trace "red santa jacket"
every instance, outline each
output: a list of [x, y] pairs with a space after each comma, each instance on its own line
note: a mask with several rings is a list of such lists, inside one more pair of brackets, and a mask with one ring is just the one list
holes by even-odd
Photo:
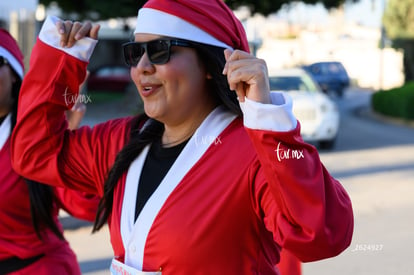
[[[302, 261], [312, 261], [335, 256], [349, 246], [353, 231], [353, 215], [350, 199], [341, 184], [331, 177], [321, 162], [316, 148], [302, 141], [299, 126], [291, 113], [291, 102], [281, 94], [273, 94], [272, 99], [280, 106], [264, 107], [248, 100], [243, 105], [244, 121], [219, 108], [213, 111], [197, 130], [135, 221], [133, 215], [139, 176], [148, 148], [142, 152], [119, 181], [115, 190], [113, 211], [109, 223], [115, 258], [138, 270], [151, 271], [162, 270], [163, 274], [279, 274], [274, 266], [279, 260], [279, 247], [287, 249]], [[69, 107], [65, 95], [74, 94], [86, 71], [87, 57], [74, 54], [74, 50], [60, 49], [43, 37], [35, 46], [32, 52], [30, 69], [23, 83], [19, 108], [19, 115], [12, 141], [12, 157], [14, 166], [22, 175], [33, 175], [33, 179], [59, 186], [66, 186], [87, 192], [96, 192], [102, 195], [104, 179], [112, 165], [116, 155], [128, 140], [132, 118], [118, 119], [92, 127], [83, 127], [75, 131], [67, 131], [63, 111]]]
[[[13, 170], [11, 165], [10, 138], [6, 137], [10, 134], [10, 125], [7, 118], [0, 127], [1, 131], [0, 136], [0, 207], [0, 260], [7, 259], [13, 257], [18, 257], [23, 259], [33, 257], [42, 254], [47, 254], [53, 251], [58, 251], [64, 255], [67, 253], [72, 253], [67, 241], [59, 239], [51, 230], [45, 228], [42, 232], [42, 240], [39, 239], [32, 223], [29, 194], [28, 187], [24, 179]], [[82, 192], [64, 189], [65, 188], [54, 188], [55, 200], [55, 207], [50, 210], [58, 227], [63, 231], [58, 219], [58, 213], [59, 209], [63, 209], [75, 216], [82, 219], [93, 221], [95, 216], [99, 197], [87, 195]], [[73, 264], [77, 266], [76, 258]]]

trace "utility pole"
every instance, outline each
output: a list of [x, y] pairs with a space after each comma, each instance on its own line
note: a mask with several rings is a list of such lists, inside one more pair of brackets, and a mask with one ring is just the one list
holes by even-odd
[[384, 88], [384, 57], [385, 39], [386, 36], [385, 29], [383, 22], [383, 17], [385, 12], [386, 6], [386, 0], [382, 0], [382, 14], [380, 32], [380, 56], [379, 75], [379, 90], [383, 90]]

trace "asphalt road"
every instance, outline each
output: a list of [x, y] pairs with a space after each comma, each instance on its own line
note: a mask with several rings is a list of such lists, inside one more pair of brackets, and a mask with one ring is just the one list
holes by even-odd
[[[398, 122], [390, 122], [372, 114], [369, 108], [370, 91], [352, 89], [346, 92], [344, 98], [336, 100], [341, 112], [341, 126], [336, 146], [332, 151], [320, 151], [321, 159], [330, 172], [342, 183], [350, 195], [354, 207], [355, 224], [353, 241], [350, 247], [337, 257], [316, 262], [303, 264], [303, 275], [342, 275], [414, 274], [414, 262], [411, 258], [414, 244], [414, 168], [414, 127], [410, 125], [402, 125]], [[112, 255], [107, 227], [97, 234], [91, 235], [91, 225], [77, 222], [71, 218], [62, 218], [66, 229], [65, 234], [78, 256], [83, 274], [95, 275], [109, 274], [108, 269]], [[122, 116], [131, 112], [122, 107], [122, 101], [110, 106], [90, 106], [84, 124], [91, 124], [108, 119], [112, 116]]]
[[353, 204], [355, 220], [355, 224], [353, 241], [350, 247], [340, 255], [334, 258], [312, 263], [303, 264], [304, 275], [352, 274], [356, 275], [393, 274], [414, 274], [414, 263], [411, 258], [414, 241], [414, 213], [414, 127], [397, 121], [392, 121], [373, 115], [368, 106], [371, 94], [367, 91], [351, 90], [346, 94], [345, 98], [338, 101], [342, 116], [340, 133], [336, 148], [331, 152], [321, 152], [321, 159], [334, 176], [340, 180], [349, 193]]

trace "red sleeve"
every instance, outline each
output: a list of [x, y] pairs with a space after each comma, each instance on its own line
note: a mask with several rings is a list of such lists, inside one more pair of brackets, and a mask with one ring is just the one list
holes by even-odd
[[100, 198], [99, 196], [73, 190], [67, 188], [63, 188], [57, 187], [55, 190], [56, 197], [58, 200], [59, 206], [71, 215], [71, 216], [88, 221], [93, 222], [95, 219]]
[[280, 275], [301, 275], [302, 273], [301, 263], [293, 254], [288, 251], [284, 249], [282, 249], [280, 253], [280, 261], [277, 265], [278, 270], [279, 268]]
[[17, 121], [12, 137], [12, 161], [14, 169], [24, 177], [40, 182], [57, 186], [65, 186], [92, 194], [103, 195], [103, 184], [109, 169], [113, 164], [116, 154], [125, 145], [125, 140], [129, 135], [129, 127], [131, 119], [120, 119], [101, 124], [93, 128], [84, 127], [71, 131], [67, 129], [67, 124], [64, 111], [71, 108], [78, 93], [79, 84], [83, 81], [86, 71], [87, 64], [59, 50], [49, 46], [38, 40], [33, 49], [30, 62], [30, 69], [25, 77], [21, 88]]
[[349, 246], [353, 235], [353, 212], [351, 202], [347, 193], [340, 183], [331, 176], [320, 161], [318, 152], [314, 146], [304, 143], [300, 135], [300, 124], [294, 130], [287, 132], [277, 132], [247, 129], [249, 135], [257, 152], [260, 164], [260, 168], [255, 180], [255, 188], [256, 200], [260, 206], [266, 226], [273, 233], [275, 241], [282, 247], [290, 251], [303, 262], [319, 260], [337, 255]]

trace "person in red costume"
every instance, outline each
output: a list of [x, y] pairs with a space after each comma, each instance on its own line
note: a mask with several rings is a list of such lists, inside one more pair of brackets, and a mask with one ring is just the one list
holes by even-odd
[[[82, 219], [93, 220], [96, 213], [99, 200], [96, 196], [91, 196], [78, 191], [70, 191], [63, 188], [54, 188], [23, 178], [11, 168], [10, 136], [16, 122], [17, 108], [17, 102], [24, 71], [23, 56], [14, 38], [5, 29], [0, 29], [0, 181], [0, 274], [23, 275], [40, 274], [44, 275], [51, 274], [80, 274], [80, 269], [75, 255], [63, 235], [63, 229], [58, 219], [58, 212], [60, 208]], [[77, 112], [78, 109], [84, 110], [79, 101], [77, 110], [72, 111], [72, 123], [78, 124], [84, 112]]]
[[98, 230], [108, 221], [114, 257], [110, 267], [112, 274], [238, 274], [281, 274], [276, 266], [280, 259], [280, 249], [287, 250], [304, 263], [337, 256], [351, 244], [354, 222], [351, 201], [345, 189], [325, 168], [315, 147], [304, 142], [300, 135], [300, 124], [292, 113], [292, 99], [285, 93], [270, 93], [266, 62], [250, 54], [247, 38], [241, 23], [222, 0], [148, 0], [138, 13], [134, 40], [123, 45], [124, 56], [132, 78], [144, 103], [144, 114], [116, 119], [92, 127], [85, 126], [73, 131], [67, 130], [64, 113], [71, 106], [64, 96], [75, 93], [85, 75], [89, 59], [97, 42], [99, 26], [90, 22], [74, 22], [52, 17], [46, 19], [32, 52], [30, 69], [23, 83], [17, 123], [12, 139], [12, 161], [17, 171], [28, 177], [56, 186], [63, 186], [102, 196], [93, 230]]
[[279, 269], [281, 275], [301, 275], [302, 273], [302, 267], [301, 263], [298, 258], [293, 255], [292, 253], [285, 249], [282, 249], [280, 253], [280, 261], [277, 265], [278, 270]]

